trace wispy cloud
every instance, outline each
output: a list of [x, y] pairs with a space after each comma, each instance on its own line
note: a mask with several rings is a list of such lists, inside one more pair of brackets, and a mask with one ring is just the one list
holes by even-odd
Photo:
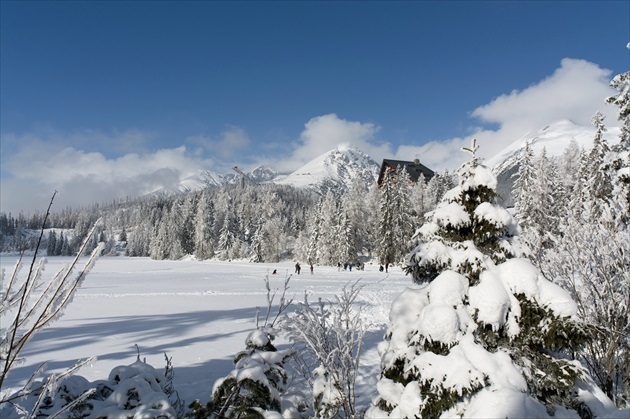
[[471, 116], [483, 123], [498, 124], [498, 129], [471, 128], [471, 134], [463, 138], [454, 138], [441, 141], [435, 141], [418, 147], [402, 146], [395, 152], [398, 158], [418, 157], [430, 167], [437, 169], [455, 169], [467, 158], [459, 150], [464, 145], [468, 145], [472, 138], [477, 138], [480, 145], [479, 154], [484, 157], [491, 157], [529, 132], [543, 128], [547, 124], [563, 119], [568, 119], [577, 124], [588, 126], [592, 117], [599, 110], [607, 117], [606, 122], [611, 126], [616, 126], [616, 110], [605, 103], [605, 99], [614, 92], [609, 86], [611, 72], [587, 61], [566, 58], [561, 61], [561, 65], [551, 76], [520, 91], [515, 90], [508, 94], [502, 95], [485, 105], [479, 107], [472, 112]]
[[57, 208], [86, 205], [96, 202], [106, 202], [116, 198], [133, 197], [148, 193], [161, 188], [175, 188], [183, 178], [213, 165], [212, 160], [192, 155], [184, 146], [141, 153], [129, 153], [117, 158], [108, 158], [103, 153], [80, 150], [73, 147], [60, 147], [57, 141], [31, 134], [22, 136], [2, 135], [2, 142], [7, 136], [12, 141], [18, 140], [20, 147], [2, 162], [2, 177], [0, 181], [0, 210], [7, 212], [30, 211], [40, 208], [47, 203], [54, 190], [58, 190]]
[[213, 138], [203, 135], [192, 136], [187, 138], [186, 142], [200, 148], [197, 154], [208, 153], [212, 155], [223, 158], [232, 158], [241, 154], [251, 145], [251, 141], [244, 129], [236, 126], [228, 126], [217, 138]]

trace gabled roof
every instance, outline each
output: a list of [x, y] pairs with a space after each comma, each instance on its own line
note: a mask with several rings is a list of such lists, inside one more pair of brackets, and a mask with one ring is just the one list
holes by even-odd
[[430, 169], [420, 163], [419, 160], [412, 161], [408, 161], [388, 159], [384, 159], [381, 166], [378, 179], [378, 185], [381, 185], [386, 172], [390, 170], [396, 170], [398, 166], [404, 167], [413, 182], [417, 182], [421, 175], [424, 177], [425, 181], [427, 181], [433, 177], [435, 173]]

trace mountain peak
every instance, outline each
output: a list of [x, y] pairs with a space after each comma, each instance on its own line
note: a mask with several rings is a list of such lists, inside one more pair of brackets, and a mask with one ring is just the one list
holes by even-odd
[[345, 190], [349, 188], [353, 180], [357, 177], [368, 186], [375, 182], [380, 166], [366, 154], [354, 146], [350, 145], [341, 145], [314, 159], [275, 183], [293, 185], [299, 187], [304, 187], [318, 190], [324, 193], [330, 190]]

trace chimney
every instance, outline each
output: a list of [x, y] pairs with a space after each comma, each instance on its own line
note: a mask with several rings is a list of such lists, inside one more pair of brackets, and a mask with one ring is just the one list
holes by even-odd
[[414, 163], [415, 165], [419, 165], [420, 163], [419, 159], [417, 157], [415, 160], [414, 158]]

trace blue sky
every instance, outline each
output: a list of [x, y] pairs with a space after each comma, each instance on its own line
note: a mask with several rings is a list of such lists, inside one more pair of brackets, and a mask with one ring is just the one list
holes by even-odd
[[[139, 193], [159, 181], [171, 182], [201, 168], [226, 173], [233, 164], [249, 169], [263, 163], [289, 171], [343, 142], [353, 143], [376, 159], [417, 157], [436, 169], [456, 169], [462, 158], [458, 148], [472, 136], [480, 137], [481, 151], [490, 156], [528, 132], [556, 119], [568, 118], [586, 125], [597, 109], [608, 113], [607, 124], [615, 124], [614, 111], [603, 109], [609, 79], [629, 69], [630, 1], [430, 2], [0, 2], [1, 57], [0, 61], [1, 211], [33, 206], [58, 188], [71, 204]], [[29, 201], [24, 197], [24, 184], [32, 190]]]

